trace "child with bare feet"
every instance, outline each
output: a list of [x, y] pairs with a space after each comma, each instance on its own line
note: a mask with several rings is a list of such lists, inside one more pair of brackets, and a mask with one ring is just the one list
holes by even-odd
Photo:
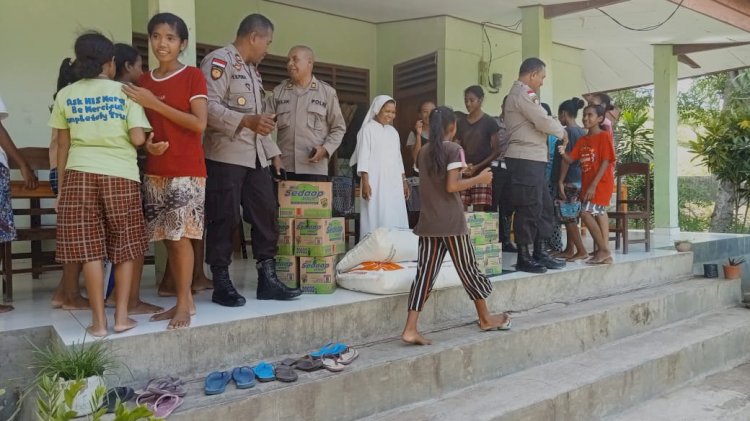
[[104, 308], [104, 260], [109, 259], [114, 265], [116, 302], [114, 332], [119, 333], [136, 327], [136, 322], [128, 316], [128, 302], [136, 259], [141, 259], [147, 247], [135, 148], [146, 142], [145, 130], [151, 129], [142, 107], [129, 99], [122, 93], [121, 84], [112, 80], [115, 75], [115, 47], [111, 41], [99, 33], [89, 32], [78, 37], [74, 46], [76, 57], [73, 68], [80, 80], [60, 90], [55, 100], [49, 122], [51, 127], [58, 129], [58, 219], [57, 258], [60, 263], [81, 263], [92, 315], [92, 323], [87, 329], [90, 335], [100, 337], [108, 334], [108, 326]]
[[[193, 294], [206, 290], [213, 289], [213, 282], [206, 277], [203, 264], [205, 258], [204, 239], [193, 239], [192, 241], [194, 256], [193, 279], [192, 278], [191, 289]], [[158, 294], [161, 297], [172, 297], [177, 295], [175, 281], [171, 273], [169, 258], [165, 263], [165, 269], [163, 277], [159, 283]]]
[[458, 144], [451, 142], [456, 132], [456, 117], [451, 109], [440, 105], [429, 114], [430, 142], [419, 151], [416, 164], [421, 176], [420, 190], [421, 204], [419, 221], [413, 232], [419, 236], [419, 251], [417, 275], [410, 292], [407, 322], [400, 339], [409, 344], [426, 345], [432, 344], [417, 329], [418, 317], [430, 293], [446, 253], [450, 254], [465, 290], [475, 304], [481, 330], [510, 330], [511, 322], [509, 314], [490, 314], [485, 300], [492, 293], [492, 285], [488, 278], [478, 269], [463, 210], [463, 203], [459, 192], [467, 190], [479, 184], [491, 184], [492, 172], [488, 167], [469, 179], [462, 179], [462, 171], [466, 166], [463, 150]]
[[[582, 240], [577, 220], [580, 216], [580, 205], [579, 196], [581, 189], [581, 170], [577, 161], [569, 164], [558, 155], [557, 160], [561, 161], [559, 167], [560, 174], [558, 180], [558, 186], [557, 190], [561, 221], [565, 225], [567, 242], [565, 249], [554, 257], [563, 258], [570, 262], [585, 259], [589, 257]], [[568, 142], [566, 148], [567, 153], [571, 152], [580, 138], [586, 134], [585, 130], [579, 126], [576, 121], [578, 114], [578, 110], [584, 108], [584, 100], [575, 97], [561, 103], [558, 110], [558, 120], [563, 124], [568, 135]]]
[[580, 162], [582, 187], [581, 192], [582, 205], [581, 210], [581, 218], [591, 234], [597, 248], [593, 256], [587, 263], [594, 264], [609, 264], [613, 261], [608, 247], [609, 237], [609, 221], [606, 210], [609, 205], [614, 185], [614, 169], [615, 157], [612, 136], [603, 124], [606, 110], [601, 105], [589, 105], [584, 110], [583, 125], [588, 131], [587, 135], [580, 138], [570, 153], [566, 153], [566, 144], [560, 146], [558, 150], [565, 162], [569, 164], [575, 161]]
[[147, 26], [152, 50], [159, 62], [158, 68], [143, 74], [139, 80], [139, 86], [125, 85], [122, 90], [133, 100], [144, 107], [147, 115], [154, 128], [153, 141], [146, 142], [147, 156], [144, 183], [145, 210], [150, 241], [164, 241], [167, 251], [171, 275], [176, 285], [177, 303], [173, 308], [152, 316], [151, 321], [169, 320], [168, 329], [189, 327], [195, 309], [191, 292], [195, 257], [192, 241], [203, 239], [206, 169], [201, 137], [208, 119], [207, 88], [203, 73], [197, 68], [179, 62], [179, 55], [187, 48], [188, 30], [186, 23], [179, 17], [170, 13], [160, 13], [153, 16]]
[[[9, 156], [20, 168], [21, 174], [25, 182], [25, 188], [32, 190], [37, 188], [38, 182], [35, 174], [21, 154], [19, 152], [9, 134], [1, 123], [2, 120], [8, 117], [8, 112], [5, 105], [0, 98], [0, 247], [0, 251], [5, 247], [11, 247], [10, 243], [16, 236], [16, 231], [14, 225], [14, 218], [11, 200], [10, 179], [10, 173], [8, 159]], [[11, 305], [0, 304], [0, 313], [8, 312], [14, 309]]]

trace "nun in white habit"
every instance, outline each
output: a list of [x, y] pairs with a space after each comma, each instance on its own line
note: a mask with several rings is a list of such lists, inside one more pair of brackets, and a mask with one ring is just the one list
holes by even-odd
[[350, 163], [351, 166], [358, 165], [357, 170], [361, 178], [361, 202], [360, 233], [362, 238], [379, 227], [408, 229], [408, 218], [405, 198], [410, 190], [405, 178], [403, 161], [400, 150], [400, 139], [398, 133], [392, 124], [395, 117], [396, 105], [392, 97], [381, 95], [375, 98], [357, 136], [357, 144]]

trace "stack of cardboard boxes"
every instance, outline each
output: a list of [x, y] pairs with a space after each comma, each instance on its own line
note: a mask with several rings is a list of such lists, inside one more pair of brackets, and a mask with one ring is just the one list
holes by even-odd
[[335, 268], [339, 255], [345, 252], [344, 218], [332, 218], [332, 184], [323, 182], [302, 182], [284, 181], [279, 184], [279, 239], [277, 249], [276, 266], [277, 274], [281, 280], [289, 286], [300, 287], [304, 293], [328, 294], [334, 291], [336, 286], [335, 275]]
[[474, 246], [475, 252], [475, 257], [480, 270], [487, 276], [499, 276], [502, 272], [502, 246], [499, 241], [499, 218], [497, 213], [481, 212], [468, 212], [465, 214], [469, 232], [470, 238]]

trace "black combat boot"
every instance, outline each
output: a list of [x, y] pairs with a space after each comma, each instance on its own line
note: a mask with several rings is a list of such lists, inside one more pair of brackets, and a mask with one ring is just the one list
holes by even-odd
[[546, 250], [546, 240], [537, 239], [534, 243], [533, 258], [534, 260], [548, 269], [560, 269], [565, 267], [566, 265], [565, 261], [557, 259], [548, 254]]
[[300, 296], [302, 291], [298, 288], [290, 288], [279, 280], [275, 271], [275, 262], [272, 258], [257, 262], [258, 277], [257, 300], [288, 300]]
[[502, 251], [505, 252], [514, 253], [518, 251], [517, 249], [510, 240], [510, 236], [511, 222], [510, 217], [501, 214], [499, 217], [500, 241], [502, 244]]
[[228, 267], [224, 266], [215, 266], [211, 265], [211, 270], [213, 277], [214, 288], [212, 296], [212, 301], [220, 305], [230, 307], [237, 307], [244, 306], [247, 300], [241, 295], [240, 295], [234, 287], [229, 275]]
[[518, 244], [518, 256], [516, 265], [516, 269], [519, 271], [533, 273], [544, 273], [548, 270], [546, 267], [534, 260], [530, 254], [529, 247], [528, 245], [524, 245]]

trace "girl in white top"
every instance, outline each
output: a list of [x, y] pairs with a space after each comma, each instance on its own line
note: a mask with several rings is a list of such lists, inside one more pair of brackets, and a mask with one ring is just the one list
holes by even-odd
[[363, 200], [361, 207], [360, 238], [380, 227], [408, 229], [408, 219], [405, 198], [408, 198], [410, 190], [405, 178], [403, 161], [400, 151], [400, 141], [398, 133], [391, 124], [395, 118], [396, 106], [395, 101], [390, 96], [382, 95], [375, 98], [357, 136], [357, 144], [349, 165], [358, 165], [357, 169], [361, 179], [361, 196]]

